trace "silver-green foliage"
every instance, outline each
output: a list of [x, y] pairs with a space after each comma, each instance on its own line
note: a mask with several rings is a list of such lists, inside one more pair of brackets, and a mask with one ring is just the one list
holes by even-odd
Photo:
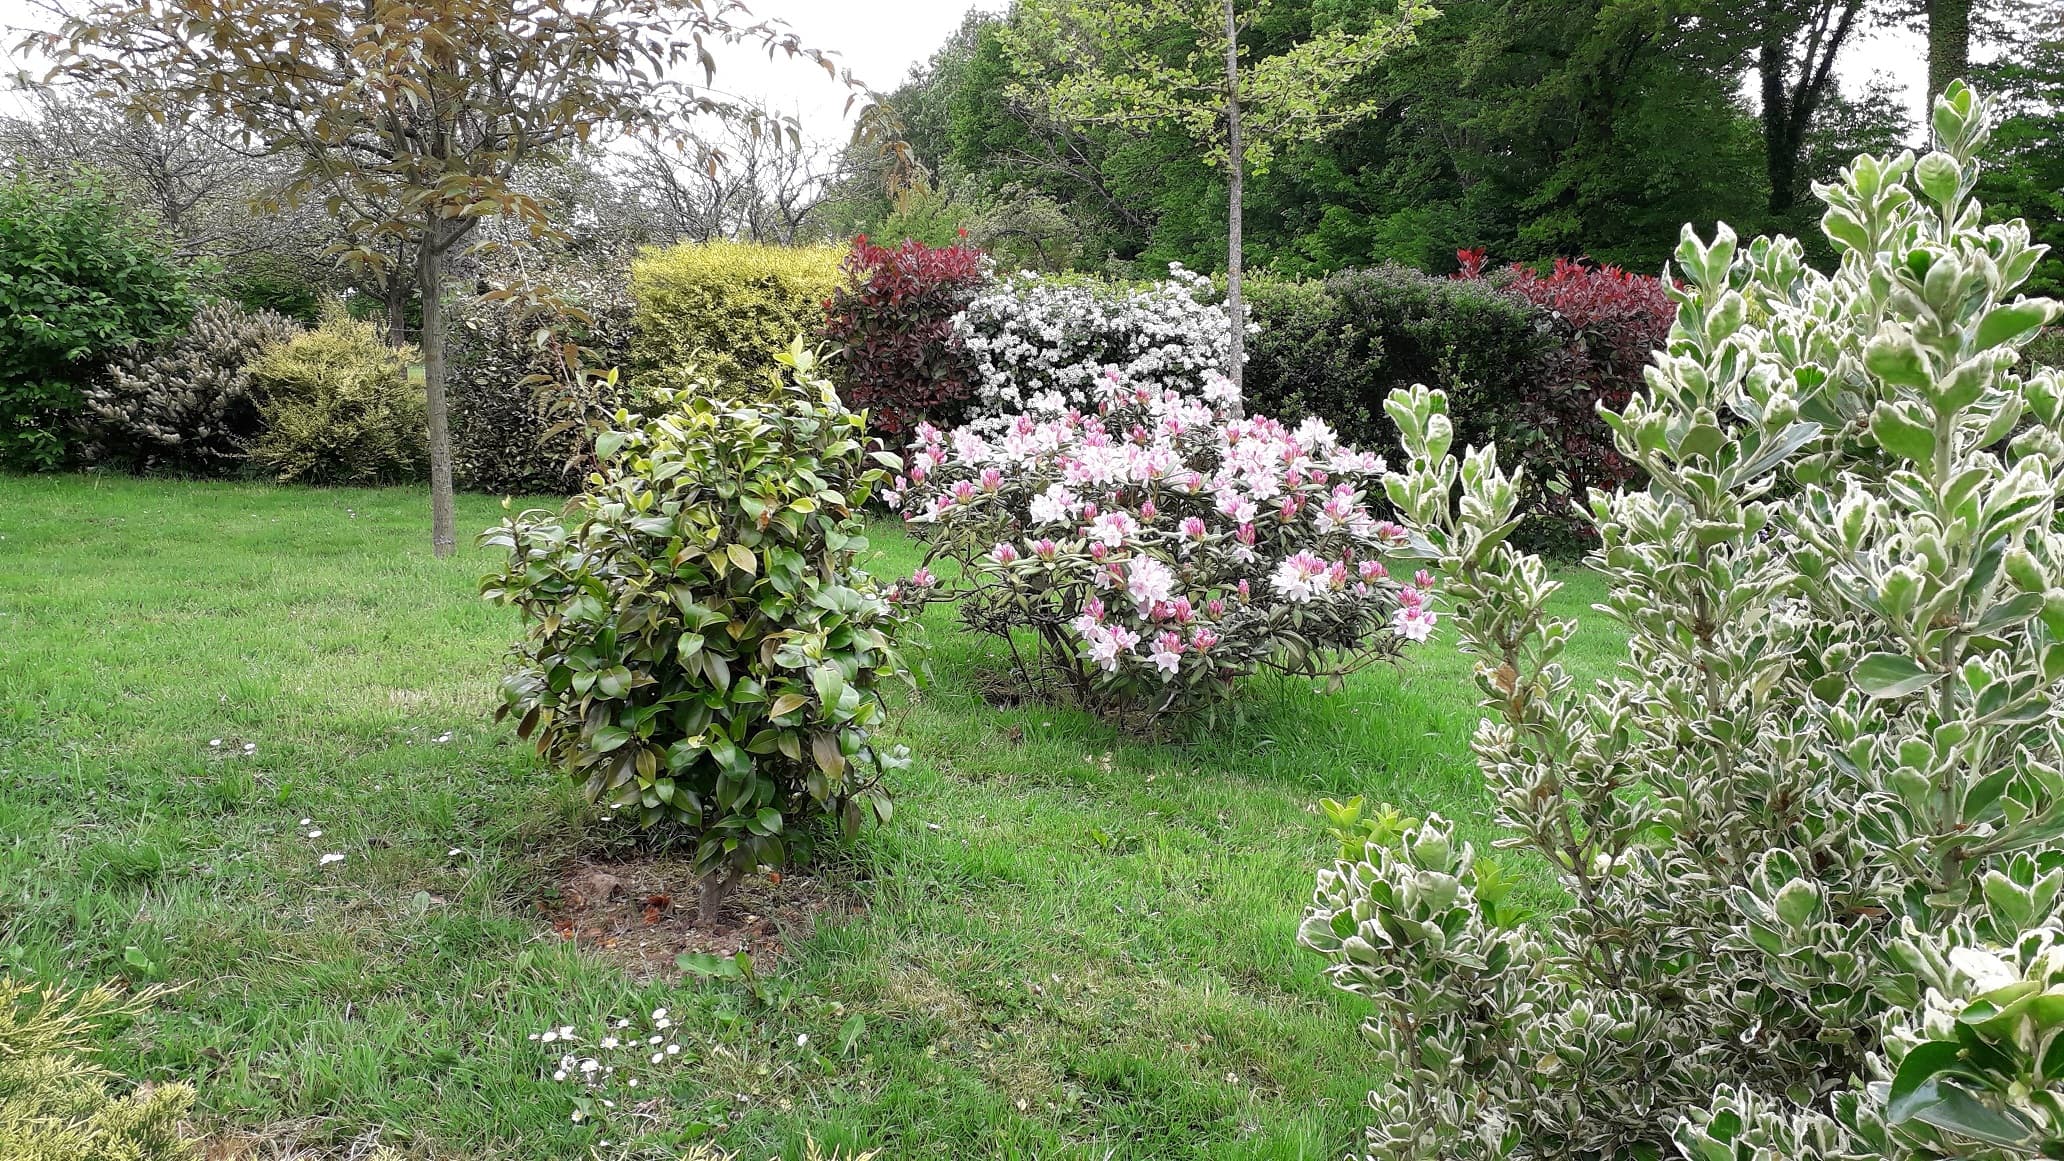
[[219, 475], [241, 469], [249, 443], [261, 432], [260, 404], [248, 367], [265, 352], [294, 338], [302, 329], [292, 319], [270, 310], [247, 311], [232, 302], [216, 301], [199, 308], [185, 332], [128, 348], [111, 357], [103, 375], [83, 391], [88, 454], [94, 461], [133, 469]]
[[1534, 928], [1484, 898], [1484, 864], [1435, 817], [1323, 871], [1299, 940], [1328, 959], [1335, 984], [1375, 1003], [1367, 1027], [1382, 1060], [1364, 1154], [1373, 1158], [1762, 1158], [2059, 1155], [2064, 1030], [2064, 868], [2064, 539], [2055, 528], [2064, 475], [2064, 381], [2018, 357], [2060, 305], [2014, 294], [2042, 254], [2020, 221], [1985, 226], [1972, 193], [1990, 110], [1956, 85], [1935, 106], [1936, 151], [1858, 160], [1820, 193], [1841, 268], [1829, 276], [1808, 269], [1794, 240], [1684, 237], [1677, 252], [1678, 320], [1635, 397], [1609, 420], [1619, 446], [1651, 479], [1645, 490], [1590, 498], [1611, 594], [1599, 610], [1626, 626], [1630, 657], [1619, 675], [1581, 692], [1556, 660], [1576, 626], [1544, 611], [1556, 584], [1540, 561], [1509, 546], [1519, 488], [1489, 447], [1454, 457], [1443, 395], [1417, 387], [1388, 401], [1412, 463], [1386, 481], [1391, 498], [1440, 564], [1488, 714], [1472, 741], [1507, 840], [1555, 869], [1570, 905]]

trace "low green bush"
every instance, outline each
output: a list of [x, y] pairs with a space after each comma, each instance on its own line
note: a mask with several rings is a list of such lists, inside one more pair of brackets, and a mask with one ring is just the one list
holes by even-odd
[[635, 304], [631, 358], [633, 376], [646, 385], [676, 390], [701, 380], [729, 387], [770, 382], [778, 376], [775, 359], [798, 334], [816, 334], [825, 323], [824, 303], [843, 282], [844, 248], [829, 246], [790, 247], [718, 240], [648, 250], [632, 261], [631, 289]]
[[84, 390], [84, 455], [94, 462], [133, 471], [160, 471], [202, 475], [232, 474], [245, 463], [250, 443], [261, 433], [260, 410], [249, 366], [270, 349], [293, 339], [302, 329], [290, 318], [268, 310], [248, 311], [233, 303], [217, 301], [199, 309], [185, 332], [127, 349], [111, 358], [104, 374]]
[[[538, 287], [573, 307], [581, 317], [525, 299], [500, 301], [470, 296], [446, 308], [450, 324], [447, 347], [454, 471], [459, 487], [501, 494], [575, 493], [594, 464], [588, 421], [637, 404], [627, 374], [632, 303], [621, 265], [606, 264], [552, 272]], [[578, 345], [579, 370], [569, 366], [568, 344]]]
[[320, 326], [268, 351], [248, 368], [261, 398], [262, 433], [250, 452], [253, 461], [281, 481], [323, 484], [371, 484], [410, 481], [423, 477], [428, 463], [424, 388], [409, 376], [411, 352], [386, 346], [373, 322], [352, 319], [333, 308]]
[[151, 992], [125, 998], [105, 987], [69, 994], [0, 978], [0, 1157], [12, 1161], [180, 1161], [197, 1156], [197, 1145], [183, 1136], [180, 1126], [193, 1106], [194, 1090], [183, 1084], [149, 1085], [121, 1095], [112, 1090], [110, 1074], [90, 1059], [92, 1028], [107, 1019], [134, 1014], [153, 997]]
[[187, 271], [175, 264], [163, 245], [140, 228], [114, 198], [94, 184], [56, 185], [28, 178], [0, 181], [0, 467], [45, 470], [62, 466], [70, 456], [83, 388], [112, 353], [184, 327], [200, 302]]
[[483, 582], [486, 597], [522, 610], [528, 630], [501, 688], [520, 735], [578, 783], [588, 799], [631, 814], [644, 826], [692, 843], [707, 922], [744, 873], [806, 857], [824, 823], [850, 829], [891, 812], [884, 777], [908, 760], [879, 750], [872, 740], [886, 683], [912, 677], [905, 650], [915, 619], [885, 598], [855, 560], [868, 547], [859, 510], [888, 474], [870, 456], [864, 418], [847, 410], [798, 341], [786, 359], [792, 375], [761, 393], [687, 389], [667, 395], [665, 412], [631, 429], [606, 433], [597, 441], [600, 482], [561, 512], [527, 511], [483, 535], [482, 542], [507, 551], [506, 565]]

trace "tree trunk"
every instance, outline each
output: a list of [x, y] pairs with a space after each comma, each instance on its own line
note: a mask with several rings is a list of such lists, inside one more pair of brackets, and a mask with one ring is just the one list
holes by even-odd
[[1928, 31], [1928, 95], [1931, 109], [1933, 99], [1941, 94], [1952, 80], [1966, 79], [1969, 66], [1970, 21], [1972, 0], [1927, 0]]
[[714, 928], [721, 916], [722, 909], [729, 901], [743, 877], [743, 869], [731, 864], [720, 871], [711, 871], [702, 877], [699, 884], [697, 924], [705, 929]]
[[1787, 45], [1780, 0], [1765, 0], [1763, 7], [1762, 37], [1757, 64], [1760, 86], [1761, 117], [1766, 159], [1766, 177], [1769, 184], [1767, 207], [1773, 218], [1787, 214], [1794, 204], [1796, 191], [1796, 159], [1789, 147], [1791, 134], [1786, 81]]
[[397, 348], [407, 345], [407, 308], [410, 286], [402, 272], [398, 269], [389, 273], [384, 290], [389, 345]]
[[1226, 79], [1228, 130], [1229, 208], [1227, 307], [1231, 327], [1228, 376], [1236, 388], [1243, 384], [1245, 319], [1241, 291], [1243, 256], [1242, 226], [1244, 182], [1244, 151], [1240, 103], [1236, 0], [1225, 0], [1226, 37]]
[[426, 223], [424, 239], [417, 252], [418, 286], [421, 298], [421, 349], [425, 379], [430, 470], [433, 554], [440, 558], [451, 556], [455, 548], [454, 500], [445, 361], [445, 344], [441, 299], [444, 259], [443, 232], [440, 222], [433, 217]]

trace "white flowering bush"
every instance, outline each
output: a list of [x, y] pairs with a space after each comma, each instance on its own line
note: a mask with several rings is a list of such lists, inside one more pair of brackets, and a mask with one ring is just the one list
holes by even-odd
[[[1325, 423], [1312, 419], [1293, 430], [1265, 417], [1235, 418], [1237, 394], [1222, 376], [1213, 376], [1199, 395], [1133, 382], [1110, 370], [1099, 378], [1093, 407], [1085, 412], [1050, 390], [995, 429], [970, 424], [948, 436], [925, 424], [890, 497], [934, 544], [931, 559], [896, 595], [906, 601], [954, 600], [968, 626], [1010, 642], [1021, 680], [1033, 688], [1059, 687], [1104, 712], [1153, 718], [1208, 706], [1257, 669], [1334, 678], [1428, 636], [1436, 618], [1427, 600], [1430, 575], [1405, 584], [1392, 577], [1382, 556], [1404, 541], [1404, 529], [1371, 513], [1368, 489], [1385, 465], [1379, 457], [1342, 445]], [[945, 589], [928, 567], [941, 556], [956, 563], [960, 584]], [[1018, 630], [1029, 630], [1030, 658], [1016, 648]]]
[[1058, 394], [1068, 406], [1092, 410], [1108, 374], [1115, 373], [1124, 383], [1152, 391], [1195, 392], [1199, 385], [1230, 370], [1230, 331], [1225, 306], [1211, 303], [1211, 279], [1171, 263], [1169, 280], [1142, 287], [1115, 286], [1083, 277], [1050, 278], [1026, 273], [1004, 279], [973, 299], [953, 320], [953, 333], [973, 369], [975, 417], [1022, 413], [1037, 396]]
[[1440, 818], [1377, 835], [1321, 875], [1299, 941], [1326, 957], [1335, 984], [1369, 999], [1378, 1087], [1362, 1155], [1372, 1158], [1689, 1158], [1701, 1161], [2064, 1156], [2064, 954], [2064, 718], [2064, 540], [2056, 526], [2064, 479], [2064, 383], [2055, 369], [2025, 367], [2018, 352], [2061, 307], [2015, 294], [2042, 254], [2022, 222], [1986, 225], [1973, 198], [1990, 109], [1959, 84], [1936, 103], [1934, 152], [1858, 160], [1820, 193], [1840, 269], [1825, 276], [1806, 266], [1796, 241], [1685, 237], [1677, 252], [1677, 320], [1636, 396], [1606, 419], [1648, 486], [1589, 498], [1610, 615], [1628, 629], [1628, 665], [1584, 693], [1557, 662], [1576, 626], [1545, 611], [1556, 585], [1539, 559], [1509, 546], [1520, 488], [1489, 447], [1454, 458], [1443, 396], [1419, 387], [1388, 402], [1411, 464], [1384, 482], [1403, 519], [1437, 558], [1488, 714], [1472, 742], [1502, 826], [1562, 879], [1569, 905], [1536, 928], [1497, 905], [1499, 880]]

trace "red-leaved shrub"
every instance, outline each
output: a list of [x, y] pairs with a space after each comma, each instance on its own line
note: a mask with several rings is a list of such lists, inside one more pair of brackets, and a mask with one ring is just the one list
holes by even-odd
[[1637, 480], [1640, 470], [1619, 454], [1596, 408], [1622, 409], [1641, 381], [1652, 352], [1664, 346], [1677, 309], [1658, 278], [1561, 258], [1546, 275], [1516, 264], [1498, 272], [1488, 271], [1482, 249], [1457, 251], [1460, 279], [1487, 278], [1505, 292], [1534, 304], [1552, 317], [1562, 346], [1549, 361], [1548, 372], [1523, 389], [1499, 424], [1498, 446], [1527, 467], [1531, 494], [1525, 502], [1536, 543], [1569, 537], [1566, 547], [1589, 548], [1592, 534], [1582, 515], [1586, 490], [1620, 488]]
[[843, 353], [833, 364], [848, 407], [869, 409], [870, 429], [885, 436], [899, 437], [926, 419], [946, 427], [961, 422], [971, 393], [969, 369], [952, 333], [952, 318], [965, 307], [987, 279], [984, 255], [966, 244], [935, 248], [910, 238], [894, 248], [879, 246], [863, 235], [856, 238], [845, 266], [851, 281], [827, 299], [824, 337], [843, 346]]

